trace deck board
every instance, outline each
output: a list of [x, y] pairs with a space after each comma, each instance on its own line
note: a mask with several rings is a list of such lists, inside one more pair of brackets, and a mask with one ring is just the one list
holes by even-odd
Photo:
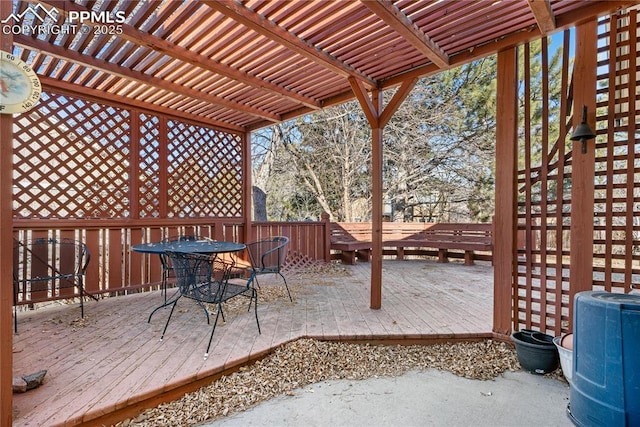
[[[345, 267], [347, 274], [338, 277], [308, 278], [303, 274], [290, 274], [287, 278], [294, 295], [294, 304], [285, 297], [280, 301], [260, 302], [258, 310], [262, 334], [258, 334], [253, 309], [225, 313], [227, 322], [217, 326], [208, 360], [203, 358], [211, 330], [200, 307], [191, 301], [179, 301], [164, 339], [159, 340], [170, 309], [160, 309], [147, 324], [148, 314], [164, 300], [160, 292], [140, 293], [85, 303], [86, 321], [78, 323], [79, 311], [75, 305], [57, 306], [18, 315], [19, 333], [14, 336], [14, 377], [47, 368], [48, 373], [42, 386], [23, 394], [14, 394], [14, 426], [55, 425], [78, 425], [149, 400], [157, 403], [164, 393], [178, 393], [180, 388], [235, 368], [289, 341], [304, 337], [321, 339], [402, 341], [409, 339], [426, 341], [452, 337], [488, 336], [492, 330], [493, 268], [485, 263], [467, 266], [454, 262], [442, 264], [431, 261], [384, 261], [383, 268], [382, 308], [378, 310], [370, 310], [370, 267], [367, 262]], [[276, 279], [261, 278], [261, 286], [282, 286]]]

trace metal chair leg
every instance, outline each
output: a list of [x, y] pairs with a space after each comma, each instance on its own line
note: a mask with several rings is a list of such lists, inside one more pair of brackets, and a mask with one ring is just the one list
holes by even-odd
[[221, 303], [218, 303], [218, 309], [216, 315], [216, 316], [212, 330], [208, 344], [206, 351], [204, 355], [204, 360], [208, 359], [209, 352], [213, 337], [217, 324], [218, 318], [222, 311]]
[[166, 332], [169, 323], [175, 308], [177, 304], [177, 300], [173, 302], [172, 308], [170, 312], [169, 316], [166, 323], [161, 336], [160, 341], [162, 341]]
[[252, 299], [255, 299], [254, 309], [256, 321], [259, 333], [260, 335], [261, 333], [261, 331], [258, 318], [257, 308], [258, 302], [257, 296], [257, 292], [254, 288], [252, 294]]
[[286, 280], [284, 276], [281, 272], [278, 272], [278, 273], [282, 278], [284, 282], [289, 298], [291, 302], [293, 302], [291, 294]]

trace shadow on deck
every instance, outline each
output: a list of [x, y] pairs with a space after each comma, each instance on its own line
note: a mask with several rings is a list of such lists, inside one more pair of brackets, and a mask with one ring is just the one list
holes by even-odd
[[54, 425], [71, 425], [114, 422], [137, 414], [141, 409], [174, 399], [269, 353], [273, 348], [302, 337], [320, 339], [414, 344], [491, 337], [493, 301], [493, 269], [488, 263], [468, 266], [457, 263], [442, 264], [423, 260], [401, 261], [385, 260], [383, 266], [382, 309], [370, 310], [370, 266], [366, 263], [350, 266], [334, 265], [287, 274], [294, 300], [291, 304], [278, 278], [261, 278], [262, 288], [258, 310], [263, 334], [258, 335], [252, 311], [247, 313], [245, 305], [226, 309], [227, 323], [217, 327], [208, 360], [202, 359], [210, 332], [202, 309], [190, 300], [179, 302], [164, 340], [159, 340], [169, 310], [159, 310], [148, 324], [147, 316], [163, 299], [159, 292], [141, 293], [85, 303], [85, 319], [81, 320], [75, 307], [59, 306], [19, 314], [19, 328], [14, 340], [13, 376], [29, 374], [45, 368], [48, 372], [43, 386], [23, 394], [14, 394], [13, 426]]

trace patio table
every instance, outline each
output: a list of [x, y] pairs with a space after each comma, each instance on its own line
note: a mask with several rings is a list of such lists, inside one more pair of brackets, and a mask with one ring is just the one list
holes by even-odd
[[[241, 251], [246, 248], [245, 244], [225, 241], [201, 240], [193, 240], [189, 241], [169, 241], [145, 243], [137, 244], [132, 246], [133, 251], [141, 253], [158, 254], [160, 257], [168, 251], [183, 253], [195, 253], [215, 255], [225, 253], [229, 253]], [[174, 296], [153, 310], [149, 316], [148, 323], [156, 311], [173, 303], [180, 295], [178, 291]]]
[[241, 251], [245, 249], [245, 245], [241, 243], [223, 241], [201, 240], [195, 240], [191, 241], [175, 241], [157, 242], [137, 244], [132, 246], [132, 250], [136, 252], [162, 255], [167, 251], [186, 253], [192, 253], [215, 254]]

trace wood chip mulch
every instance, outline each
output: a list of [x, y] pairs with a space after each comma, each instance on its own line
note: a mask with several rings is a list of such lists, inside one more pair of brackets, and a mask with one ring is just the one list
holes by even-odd
[[[517, 371], [521, 369], [513, 346], [490, 340], [480, 342], [428, 345], [395, 346], [345, 343], [301, 339], [275, 349], [272, 354], [250, 366], [243, 368], [175, 401], [164, 404], [146, 411], [136, 418], [124, 421], [118, 426], [187, 426], [217, 419], [246, 409], [261, 402], [280, 395], [294, 395], [298, 388], [321, 381], [340, 379], [358, 380], [383, 376], [397, 376], [410, 371], [434, 368], [448, 371], [462, 377], [481, 380], [490, 380], [508, 371]], [[549, 375], [561, 379], [561, 371]]]

